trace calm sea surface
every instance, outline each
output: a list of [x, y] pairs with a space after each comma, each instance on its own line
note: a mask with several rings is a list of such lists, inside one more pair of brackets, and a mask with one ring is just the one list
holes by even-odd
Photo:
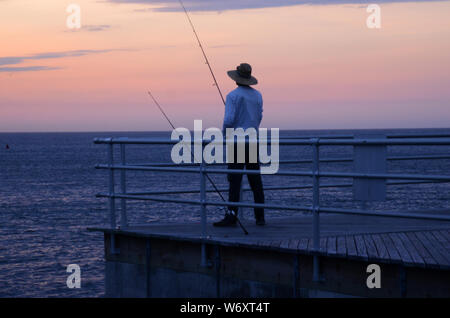
[[[93, 138], [114, 136], [131, 137], [169, 137], [168, 133], [151, 132], [147, 133], [0, 133], [0, 297], [102, 297], [104, 292], [103, 238], [101, 234], [88, 232], [87, 227], [106, 224], [107, 202], [103, 199], [95, 198], [95, 194], [107, 190], [107, 171], [93, 169], [96, 164], [106, 162], [106, 145], [93, 145]], [[372, 209], [396, 209], [400, 210], [441, 209], [450, 207], [450, 184], [423, 184], [417, 185], [389, 186], [387, 201], [370, 205]], [[128, 210], [131, 223], [158, 222], [199, 221], [199, 212], [196, 207], [154, 202], [130, 202]], [[198, 188], [199, 180], [191, 174], [183, 175], [164, 173], [145, 172], [128, 174], [128, 190], [152, 190]], [[388, 165], [389, 172], [450, 174], [450, 159], [435, 160], [391, 161]], [[170, 146], [128, 146], [127, 158], [131, 163], [168, 162], [170, 158]], [[352, 201], [351, 188], [329, 188], [321, 191], [321, 204], [325, 206], [358, 208], [358, 204]], [[312, 203], [310, 190], [288, 190], [266, 192], [267, 201], [276, 203], [306, 205]], [[450, 147], [422, 146], [397, 146], [388, 148], [389, 155], [437, 154], [450, 154]], [[66, 285], [66, 267], [70, 264], [78, 264], [81, 268], [82, 285], [80, 289], [69, 289]], [[287, 185], [310, 184], [309, 178], [293, 177], [263, 176], [264, 185]], [[281, 160], [312, 158], [309, 147], [283, 147], [280, 151]], [[281, 134], [291, 136], [342, 135], [374, 131], [341, 131], [286, 131]], [[321, 148], [321, 157], [350, 157], [353, 148], [342, 146]], [[432, 133], [441, 132], [450, 133], [450, 129], [417, 130], [383, 130], [375, 132], [389, 134]], [[351, 163], [321, 164], [321, 170], [350, 171]], [[213, 179], [219, 187], [226, 187], [226, 176], [214, 174]], [[283, 211], [266, 211], [267, 218], [294, 213]], [[214, 208], [208, 208], [208, 219], [218, 218], [221, 212]], [[310, 169], [309, 164], [285, 166], [280, 169]], [[337, 182], [348, 183], [352, 180], [323, 180], [322, 183]], [[250, 222], [251, 210], [247, 209], [245, 218]], [[182, 195], [186, 198], [197, 198], [198, 195]], [[246, 193], [243, 199], [251, 199], [250, 193]], [[213, 193], [209, 196], [214, 199], [217, 195]]]

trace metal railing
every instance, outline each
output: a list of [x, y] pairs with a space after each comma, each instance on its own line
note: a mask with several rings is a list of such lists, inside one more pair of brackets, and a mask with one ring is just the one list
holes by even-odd
[[[247, 174], [259, 174], [260, 171], [223, 169], [218, 165], [207, 165], [202, 159], [201, 163], [193, 164], [154, 163], [132, 164], [126, 163], [126, 145], [171, 145], [179, 142], [160, 138], [98, 138], [94, 139], [94, 144], [106, 144], [108, 148], [108, 164], [97, 165], [96, 169], [106, 169], [109, 173], [109, 193], [98, 193], [97, 197], [109, 198], [109, 217], [111, 229], [116, 229], [116, 199], [120, 199], [120, 226], [124, 228], [128, 227], [126, 200], [144, 200], [196, 205], [200, 206], [201, 224], [201, 237], [207, 242], [207, 223], [206, 206], [227, 206], [284, 210], [303, 211], [311, 212], [313, 216], [313, 252], [320, 252], [320, 213], [352, 214], [358, 215], [450, 221], [450, 215], [443, 215], [424, 213], [414, 213], [394, 211], [373, 211], [362, 209], [351, 209], [320, 206], [320, 188], [331, 187], [351, 187], [352, 183], [341, 183], [320, 185], [320, 178], [348, 178], [381, 179], [388, 180], [387, 185], [417, 184], [424, 183], [441, 183], [450, 182], [450, 175], [420, 174], [376, 173], [341, 172], [321, 171], [319, 163], [330, 162], [350, 162], [352, 158], [320, 158], [319, 149], [324, 146], [350, 146], [373, 145], [396, 146], [400, 145], [421, 146], [450, 146], [450, 138], [443, 138], [439, 135], [434, 134], [426, 138], [415, 135], [411, 138], [403, 136], [374, 139], [351, 139], [346, 136], [338, 139], [332, 138], [282, 138], [277, 142], [281, 146], [307, 146], [312, 148], [312, 159], [280, 161], [280, 164], [311, 163], [313, 168], [309, 171], [289, 170], [281, 170], [273, 175], [282, 176], [310, 177], [312, 181], [311, 185], [265, 187], [266, 190], [312, 189], [312, 200], [311, 205], [299, 206], [268, 203], [261, 204], [248, 202], [215, 201], [207, 199], [206, 193], [215, 191], [206, 189], [206, 174], [226, 174], [230, 173]], [[132, 192], [127, 192], [126, 179], [126, 171], [143, 171], [189, 173], [199, 175], [200, 189], [172, 190]], [[386, 160], [413, 160], [450, 159], [450, 155], [432, 155], [390, 156]], [[168, 196], [174, 194], [188, 194], [196, 193], [200, 195], [198, 200], [175, 198]], [[318, 256], [314, 256], [313, 279], [319, 281]], [[114, 145], [120, 145], [120, 163], [114, 163]], [[120, 172], [120, 192], [115, 192], [115, 171]], [[202, 265], [205, 263], [204, 243], [202, 249]], [[210, 141], [204, 140], [203, 145]], [[228, 189], [219, 189], [220, 192]]]

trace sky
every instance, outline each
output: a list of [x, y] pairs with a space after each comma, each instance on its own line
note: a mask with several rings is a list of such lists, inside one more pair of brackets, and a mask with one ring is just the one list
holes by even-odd
[[[429, 128], [450, 126], [450, 1], [436, 1], [278, 0], [184, 0], [185, 5], [196, 28], [224, 96], [236, 86], [226, 73], [242, 62], [250, 63], [259, 84], [254, 87], [263, 94], [264, 108], [262, 127], [287, 129]], [[149, 131], [170, 130], [169, 125], [147, 94], [147, 89], [151, 91], [176, 126], [192, 129], [194, 119], [203, 119], [203, 128], [222, 126], [224, 107], [185, 15], [177, 0], [0, 0], [0, 132], [43, 131]], [[72, 2], [80, 6], [81, 12], [81, 29], [68, 29], [66, 22], [71, 13], [65, 11]], [[381, 28], [367, 28], [366, 20], [372, 14], [366, 10], [369, 3], [377, 3], [381, 9]]]

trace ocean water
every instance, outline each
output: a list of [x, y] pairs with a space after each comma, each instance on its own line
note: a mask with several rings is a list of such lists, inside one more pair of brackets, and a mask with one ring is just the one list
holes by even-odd
[[[93, 138], [117, 136], [128, 137], [169, 137], [167, 132], [117, 132], [105, 133], [0, 133], [0, 297], [102, 297], [104, 292], [103, 236], [99, 233], [87, 232], [86, 227], [107, 224], [107, 200], [94, 197], [96, 193], [108, 191], [107, 171], [94, 169], [95, 164], [107, 162], [106, 145], [93, 145]], [[389, 186], [386, 201], [370, 204], [371, 209], [418, 210], [423, 209], [450, 209], [450, 184], [432, 184]], [[129, 202], [128, 207], [128, 216], [131, 223], [199, 221], [198, 207], [157, 202]], [[198, 188], [199, 180], [191, 174], [182, 174], [149, 172], [131, 173], [127, 175], [129, 191]], [[450, 174], [450, 159], [433, 160], [389, 161], [388, 172], [409, 173]], [[127, 161], [137, 163], [170, 161], [170, 146], [147, 146], [127, 146]], [[353, 202], [351, 188], [328, 188], [321, 190], [321, 204], [325, 206], [357, 208], [359, 203]], [[311, 204], [311, 190], [291, 190], [287, 191], [266, 191], [266, 202], [305, 205]], [[439, 154], [450, 154], [450, 147], [425, 146], [388, 146], [388, 155]], [[264, 185], [289, 185], [310, 184], [310, 178], [295, 177], [263, 176]], [[281, 147], [280, 154], [282, 160], [311, 158], [310, 147]], [[82, 280], [80, 289], [69, 289], [66, 285], [67, 276], [66, 269], [68, 264], [79, 264]], [[374, 131], [285, 131], [280, 135], [299, 136], [334, 135], [350, 134]], [[320, 157], [350, 157], [353, 149], [349, 146], [322, 147]], [[377, 133], [450, 133], [450, 129], [381, 130]], [[351, 171], [352, 163], [321, 164], [322, 171]], [[291, 215], [300, 212], [272, 211], [265, 212], [268, 219], [282, 215]], [[225, 175], [211, 175], [218, 187], [227, 187]], [[216, 208], [208, 208], [209, 220], [219, 217], [222, 212]], [[309, 164], [288, 165], [280, 169], [311, 169]], [[322, 183], [340, 182], [347, 183], [352, 180], [321, 180]], [[198, 194], [182, 195], [186, 198], [197, 198]], [[245, 200], [252, 199], [249, 191], [244, 196]], [[247, 209], [245, 216], [251, 215], [251, 210]], [[211, 193], [210, 198], [217, 198], [217, 194]]]

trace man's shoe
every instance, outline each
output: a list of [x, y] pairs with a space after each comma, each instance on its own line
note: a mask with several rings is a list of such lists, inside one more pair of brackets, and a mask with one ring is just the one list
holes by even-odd
[[256, 225], [260, 226], [264, 226], [266, 223], [264, 217], [260, 218], [257, 218], [256, 221]]
[[263, 212], [257, 211], [259, 212], [255, 212], [256, 225], [263, 226], [266, 224], [264, 216], [264, 212]]
[[213, 226], [220, 227], [228, 227], [235, 226], [237, 221], [236, 218], [236, 216], [230, 213], [226, 213], [224, 218], [220, 221], [213, 223]]

